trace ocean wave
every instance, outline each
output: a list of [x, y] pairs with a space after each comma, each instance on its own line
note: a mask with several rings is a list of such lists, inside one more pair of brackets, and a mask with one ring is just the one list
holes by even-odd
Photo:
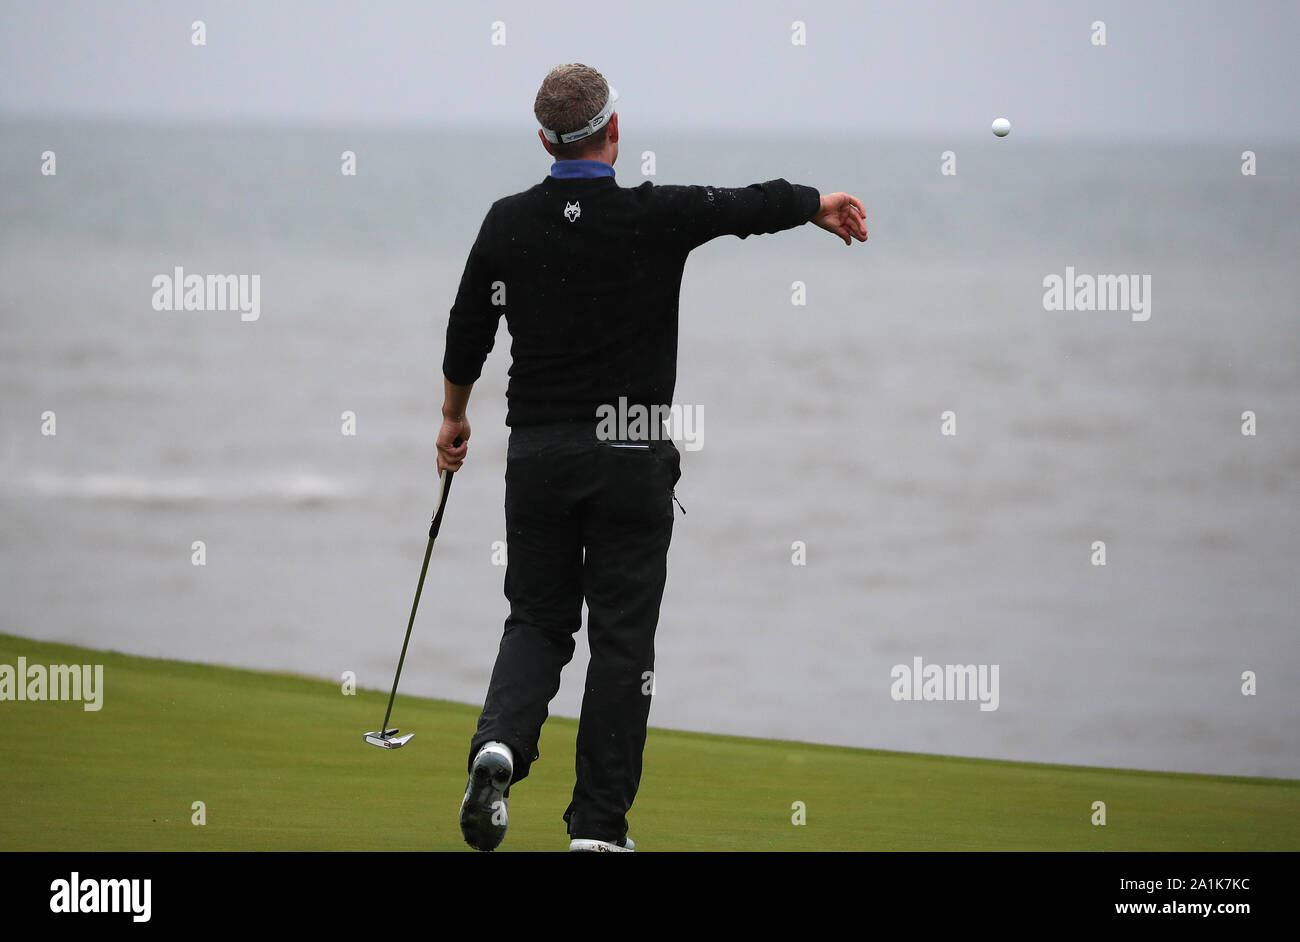
[[212, 503], [266, 502], [305, 505], [328, 503], [348, 498], [355, 490], [344, 480], [312, 472], [299, 471], [229, 479], [189, 477], [161, 478], [119, 473], [97, 473], [65, 474], [40, 471], [7, 483], [6, 489], [11, 495], [42, 498], [116, 502], [155, 506]]

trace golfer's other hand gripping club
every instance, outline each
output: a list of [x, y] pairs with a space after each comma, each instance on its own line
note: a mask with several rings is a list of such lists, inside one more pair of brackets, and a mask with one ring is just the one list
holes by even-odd
[[445, 392], [443, 410], [443, 421], [437, 440], [437, 471], [459, 471], [466, 457], [471, 430], [466, 411], [472, 385], [459, 386], [444, 378]]

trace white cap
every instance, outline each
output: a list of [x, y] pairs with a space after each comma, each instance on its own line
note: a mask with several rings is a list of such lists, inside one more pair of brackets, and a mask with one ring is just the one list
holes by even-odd
[[613, 107], [619, 96], [615, 88], [609, 84], [609, 95], [607, 101], [598, 114], [579, 129], [569, 132], [559, 133], [543, 127], [542, 132], [549, 143], [570, 143], [585, 138], [599, 131], [608, 121], [613, 111]]

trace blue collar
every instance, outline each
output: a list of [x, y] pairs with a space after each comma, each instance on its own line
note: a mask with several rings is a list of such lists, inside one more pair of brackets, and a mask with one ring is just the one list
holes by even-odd
[[601, 161], [590, 159], [574, 159], [570, 160], [556, 160], [549, 171], [552, 177], [564, 179], [577, 178], [613, 177], [615, 173], [613, 166]]

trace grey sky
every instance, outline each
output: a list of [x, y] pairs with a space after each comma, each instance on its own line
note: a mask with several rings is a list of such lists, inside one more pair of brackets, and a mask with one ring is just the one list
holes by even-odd
[[[1300, 2], [1035, 0], [879, 2], [828, 0], [776, 2], [517, 2], [471, 3], [233, 0], [42, 3], [6, 0], [0, 6], [0, 113], [22, 114], [422, 126], [471, 124], [504, 128], [532, 125], [531, 99], [549, 66], [580, 60], [600, 69], [621, 92], [620, 119], [652, 128], [838, 132], [853, 136], [967, 133], [1007, 115], [1018, 137], [1154, 137], [1231, 139], [1234, 145], [1300, 137]], [[190, 22], [206, 22], [208, 46], [190, 45]], [[1108, 45], [1092, 46], [1090, 23], [1105, 21]], [[807, 23], [807, 46], [791, 45], [791, 23]], [[490, 43], [492, 22], [506, 24], [505, 46]]]

